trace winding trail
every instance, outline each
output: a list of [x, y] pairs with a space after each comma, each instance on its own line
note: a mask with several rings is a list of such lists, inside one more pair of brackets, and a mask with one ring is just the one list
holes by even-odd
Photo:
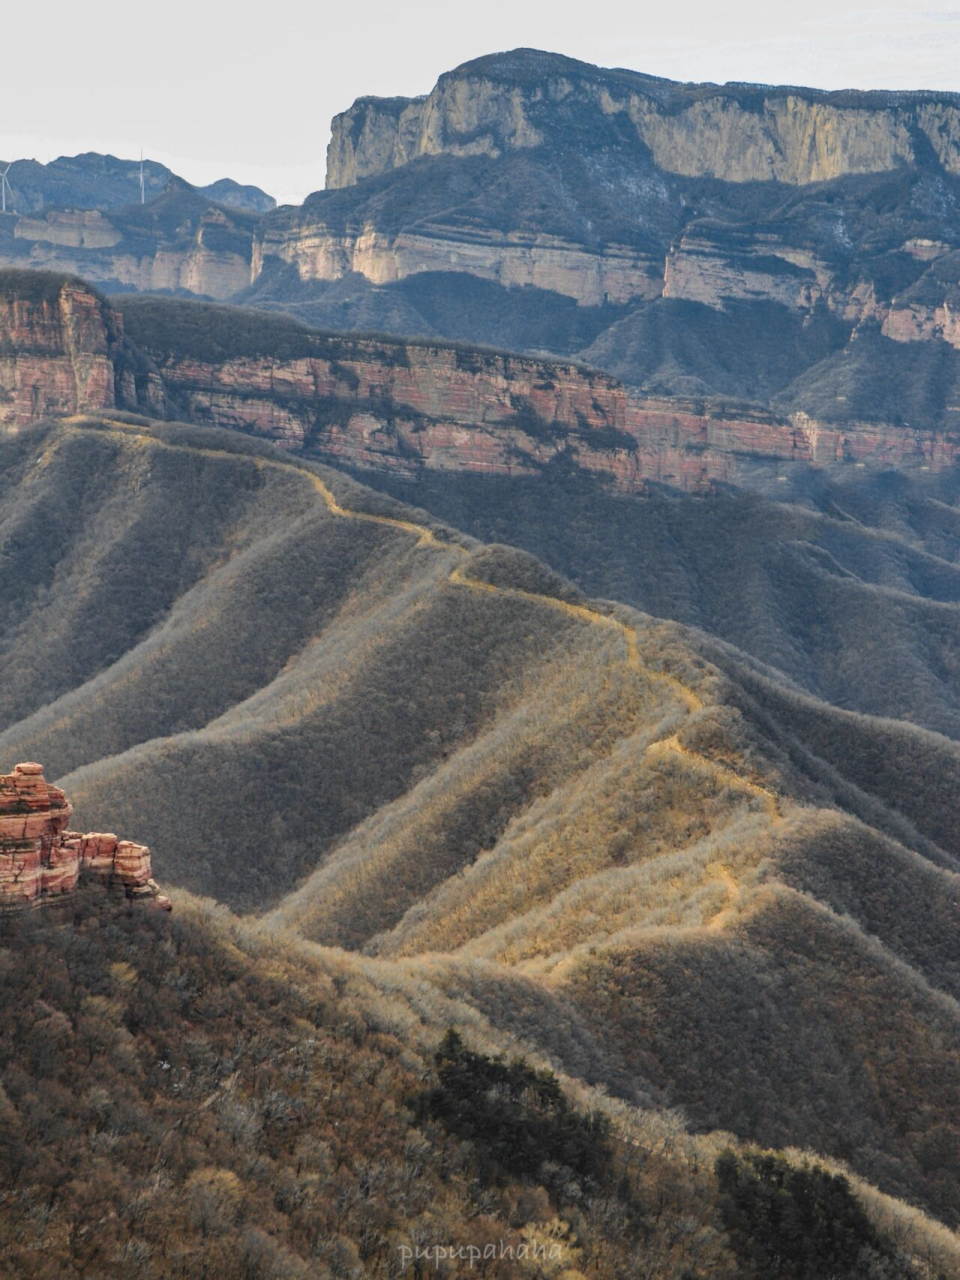
[[[430, 527], [396, 517], [359, 511], [343, 506], [320, 476], [296, 462], [287, 462], [223, 450], [167, 442], [143, 430], [142, 425], [107, 418], [103, 425], [131, 443], [218, 460], [251, 459], [258, 470], [269, 469], [307, 479], [331, 515], [343, 519], [381, 525], [415, 536], [417, 547], [452, 552], [467, 558], [472, 552], [455, 542], [442, 539]], [[521, 588], [500, 586], [467, 576], [459, 564], [450, 572], [449, 584], [469, 590], [523, 600], [549, 608], [592, 625], [619, 633], [624, 643], [627, 668], [667, 688], [690, 715], [705, 706], [699, 695], [672, 675], [648, 666], [641, 657], [637, 630], [612, 615], [593, 608]], [[764, 799], [772, 823], [783, 821], [777, 793], [748, 779], [729, 768], [684, 746], [675, 734], [652, 743], [645, 751], [650, 755], [672, 753], [710, 771], [724, 784]], [[730, 904], [709, 926], [717, 929], [732, 914], [741, 894], [738, 884], [726, 868], [721, 876], [730, 894]], [[104, 436], [104, 428], [82, 425], [90, 419], [66, 419], [62, 427], [70, 433]], [[40, 464], [45, 465], [56, 446], [54, 441], [43, 453]]]
[[[466, 576], [459, 566], [450, 573], [449, 583], [476, 591], [524, 600], [549, 607], [567, 615], [620, 633], [624, 642], [628, 667], [668, 687], [684, 704], [688, 711], [700, 710], [704, 704], [698, 695], [674, 677], [651, 668], [642, 661], [636, 629], [610, 615], [584, 605], [579, 605], [548, 595], [511, 587], [503, 587]], [[300, 464], [253, 456], [251, 460], [256, 468], [291, 473], [310, 482], [331, 515], [349, 520], [378, 524], [416, 536], [418, 547], [450, 551], [466, 557], [471, 551], [455, 542], [443, 540], [428, 526], [395, 517], [360, 511], [343, 506], [320, 477]], [[222, 450], [170, 443], [144, 431], [140, 425], [109, 419], [104, 424], [123, 433], [121, 438], [136, 444], [218, 460], [243, 458], [252, 456]], [[73, 434], [104, 435], [104, 428], [81, 425], [84, 420], [66, 419], [63, 427]], [[56, 446], [55, 441], [44, 454], [46, 461]]]
[[728, 767], [684, 746], [676, 734], [668, 738], [659, 740], [651, 744], [646, 750], [646, 754], [655, 754], [669, 751], [702, 765], [706, 765], [716, 777], [727, 785], [750, 793], [762, 799], [766, 806], [772, 822], [780, 822], [782, 818], [779, 798], [774, 791], [751, 781]]

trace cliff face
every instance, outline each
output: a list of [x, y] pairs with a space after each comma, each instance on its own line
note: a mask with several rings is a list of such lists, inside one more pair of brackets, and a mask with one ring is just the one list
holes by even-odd
[[0, 423], [21, 425], [47, 416], [125, 407], [163, 412], [163, 394], [159, 378], [124, 348], [122, 317], [85, 283], [75, 279], [27, 273], [5, 273], [0, 282]]
[[50, 296], [19, 297], [8, 294], [0, 298], [0, 421], [21, 424], [48, 415], [115, 407], [114, 355], [119, 351], [119, 334], [112, 313], [93, 292], [78, 282], [67, 281]]
[[138, 244], [126, 228], [97, 211], [51, 210], [42, 215], [18, 218], [13, 229], [14, 244], [6, 256], [5, 262], [39, 269], [73, 271], [79, 270], [95, 283], [144, 291], [181, 291], [226, 300], [250, 284], [251, 244], [249, 237], [231, 246], [228, 214], [214, 207], [201, 214], [194, 228], [183, 228], [173, 244], [155, 236], [152, 243]]
[[377, 230], [373, 224], [343, 231], [327, 226], [322, 220], [304, 217], [294, 226], [265, 226], [254, 249], [252, 273], [255, 280], [273, 260], [294, 267], [300, 281], [335, 281], [355, 272], [380, 287], [430, 272], [464, 273], [509, 289], [528, 287], [570, 297], [586, 307], [658, 297], [662, 290], [663, 262], [653, 254], [627, 245], [589, 246], [541, 232], [489, 230], [474, 227], [466, 237], [461, 229], [432, 222], [429, 228], [401, 230], [395, 233]]
[[129, 899], [147, 901], [170, 911], [170, 900], [161, 894], [151, 876], [150, 849], [107, 833], [80, 834], [67, 829], [73, 808], [61, 789], [45, 781], [41, 764], [21, 762], [10, 775], [0, 775], [0, 909], [51, 904], [75, 892], [81, 885], [98, 884]]
[[851, 413], [831, 420], [804, 412], [733, 411], [700, 399], [637, 394], [609, 375], [568, 363], [419, 341], [316, 333], [284, 320], [226, 308], [166, 300], [129, 300], [116, 310], [80, 281], [24, 272], [0, 278], [0, 421], [16, 427], [44, 417], [121, 408], [263, 434], [289, 449], [355, 466], [407, 474], [448, 469], [507, 475], [530, 475], [556, 460], [609, 476], [621, 490], [637, 490], [650, 480], [694, 490], [712, 480], [741, 481], [756, 468], [800, 463], [827, 466], [861, 465], [939, 469], [956, 463], [960, 449], [960, 426], [933, 430], [862, 419]]
[[412, 477], [422, 470], [459, 470], [485, 474], [530, 475], [556, 459], [607, 476], [622, 490], [637, 491], [649, 480], [695, 490], [712, 480], [737, 481], [757, 467], [796, 464], [913, 467], [936, 470], [953, 465], [960, 456], [960, 432], [934, 432], [861, 422], [823, 423], [803, 414], [731, 414], [683, 400], [638, 396], [605, 374], [558, 362], [429, 344], [293, 331], [263, 338], [264, 351], [281, 351], [299, 332], [301, 345], [287, 354], [239, 354], [222, 358], [202, 348], [230, 313], [190, 310], [204, 341], [159, 347], [163, 334], [177, 332], [176, 303], [131, 303], [127, 311], [129, 328], [160, 370], [167, 393], [180, 418], [263, 434], [289, 449], [356, 467], [387, 470]]
[[596, 116], [609, 125], [622, 127], [648, 149], [658, 167], [670, 173], [735, 182], [779, 182], [797, 185], [886, 170], [916, 162], [921, 149], [928, 145], [948, 172], [960, 173], [960, 100], [953, 94], [843, 93], [749, 85], [697, 85], [672, 82], [623, 71], [609, 71], [533, 50], [518, 50], [470, 62], [442, 76], [429, 96], [410, 100], [363, 98], [334, 120], [327, 167], [327, 188], [342, 188], [429, 155], [496, 156], [549, 143], [574, 116]]
[[225, 300], [250, 285], [253, 231], [259, 216], [238, 207], [225, 208], [179, 180], [172, 180], [167, 190], [149, 204], [112, 209], [50, 208], [0, 219], [0, 265], [69, 272], [114, 289], [182, 291]]

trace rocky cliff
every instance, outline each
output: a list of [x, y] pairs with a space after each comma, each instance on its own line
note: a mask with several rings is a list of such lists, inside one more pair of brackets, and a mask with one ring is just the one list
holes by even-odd
[[241, 208], [226, 208], [175, 178], [161, 195], [147, 204], [101, 209], [44, 207], [35, 212], [19, 212], [0, 219], [0, 266], [74, 272], [97, 284], [123, 290], [185, 292], [224, 300], [250, 285], [253, 233], [258, 216]]
[[777, 182], [795, 185], [826, 181], [849, 175], [874, 173], [916, 163], [928, 148], [949, 173], [960, 173], [960, 96], [954, 94], [829, 91], [744, 84], [685, 84], [622, 70], [608, 70], [537, 50], [523, 49], [477, 59], [441, 76], [430, 95], [414, 99], [362, 98], [334, 120], [327, 164], [327, 188], [341, 188], [431, 155], [499, 157], [510, 151], [532, 149], [560, 141], [578, 123], [588, 118], [603, 133], [623, 133], [647, 149], [658, 167], [669, 173], [735, 182]]
[[[287, 312], [318, 328], [422, 336], [567, 358], [605, 369], [649, 397], [733, 399], [833, 423], [866, 421], [934, 432], [960, 429], [960, 361], [956, 323], [960, 212], [960, 97], [945, 93], [827, 93], [793, 87], [683, 84], [625, 71], [610, 71], [549, 54], [520, 50], [476, 60], [442, 76], [431, 94], [415, 99], [363, 98], [334, 121], [326, 188], [299, 206], [249, 213], [171, 179], [165, 191], [143, 207], [18, 208], [0, 222], [0, 264], [75, 272], [109, 290], [184, 293]], [[128, 181], [123, 162], [103, 180]]]
[[10, 775], [0, 775], [0, 909], [52, 904], [75, 892], [81, 886], [98, 884], [129, 899], [146, 901], [170, 911], [170, 900], [161, 894], [151, 875], [150, 849], [107, 833], [80, 834], [67, 829], [73, 808], [62, 790], [45, 781], [41, 764], [21, 762]]
[[622, 490], [636, 491], [649, 480], [693, 490], [712, 480], [737, 481], [757, 469], [792, 465], [906, 467], [937, 470], [954, 465], [960, 455], [960, 431], [926, 431], [858, 421], [826, 423], [799, 412], [791, 415], [736, 410], [689, 400], [636, 395], [608, 375], [567, 363], [438, 344], [346, 335], [317, 334], [288, 322], [212, 306], [131, 299], [124, 305], [128, 330], [160, 372], [172, 412], [182, 419], [263, 434], [290, 449], [351, 466], [415, 475], [423, 470], [458, 470], [489, 474], [530, 475], [557, 460], [607, 476]]
[[27, 272], [0, 272], [0, 423], [21, 425], [47, 416], [125, 407], [163, 412], [163, 394], [160, 379], [124, 342], [122, 316], [87, 284], [75, 278]]
[[701, 398], [639, 394], [609, 375], [576, 364], [448, 344], [312, 331], [282, 317], [194, 302], [128, 298], [112, 306], [80, 280], [36, 273], [0, 273], [0, 421], [16, 427], [44, 417], [118, 408], [261, 434], [297, 452], [356, 467], [416, 475], [422, 471], [453, 470], [506, 475], [530, 475], [557, 461], [606, 476], [622, 491], [640, 490], [648, 480], [694, 490], [713, 480], [744, 481], [757, 470], [796, 465], [940, 469], [954, 465], [960, 454], [960, 425], [934, 430], [844, 415], [814, 416], [801, 410], [785, 413]]

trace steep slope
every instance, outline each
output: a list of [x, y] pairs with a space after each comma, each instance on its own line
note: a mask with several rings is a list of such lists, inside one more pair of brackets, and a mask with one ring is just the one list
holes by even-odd
[[558, 459], [611, 478], [620, 490], [641, 491], [649, 480], [697, 491], [713, 480], [750, 483], [754, 471], [789, 474], [804, 466], [939, 471], [955, 466], [960, 452], [960, 432], [820, 421], [801, 413], [786, 417], [740, 404], [641, 397], [605, 374], [582, 366], [453, 344], [318, 332], [286, 319], [237, 308], [157, 299], [118, 298], [126, 329], [139, 349], [158, 368], [173, 404], [183, 418], [255, 431], [327, 460], [416, 476], [432, 469], [530, 476]]
[[[684, 1107], [693, 1123], [768, 1142], [810, 1145], [953, 1223], [960, 1211], [949, 1106], [960, 1083], [960, 1018], [957, 1014], [960, 749], [935, 733], [843, 713], [786, 689], [736, 651], [628, 609], [590, 601], [527, 555], [482, 545], [266, 444], [212, 429], [89, 417], [32, 427], [3, 440], [3, 714], [2, 755], [41, 758], [64, 782], [86, 826], [118, 825], [151, 843], [158, 876], [267, 915], [259, 927], [284, 946], [292, 935], [365, 953], [379, 984], [417, 984], [450, 1021], [521, 1039], [569, 1076], [600, 1084], [626, 1100]], [[728, 1075], [740, 1089], [706, 1088], [710, 1075]], [[684, 1047], [693, 1026], [700, 1045], [694, 1066]], [[779, 1055], [766, 1086], [772, 1039]]]

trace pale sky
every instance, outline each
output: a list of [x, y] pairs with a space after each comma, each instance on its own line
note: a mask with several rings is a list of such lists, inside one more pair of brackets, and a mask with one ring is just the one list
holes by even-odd
[[147, 8], [122, 0], [53, 0], [45, 6], [9, 5], [5, 14], [0, 157], [48, 159], [91, 149], [131, 157], [143, 152], [199, 185], [224, 176], [258, 184], [282, 201], [297, 203], [323, 185], [330, 118], [363, 94], [415, 96], [429, 91], [440, 73], [476, 56], [520, 46], [542, 48], [606, 66], [618, 66], [681, 80], [743, 80], [823, 87], [960, 90], [960, 0], [915, 5], [814, 0], [791, 6], [780, 0], [725, 0], [644, 3], [639, 0], [491, 0], [469, 5], [433, 0], [314, 3], [280, 0], [261, 6], [176, 0]]

